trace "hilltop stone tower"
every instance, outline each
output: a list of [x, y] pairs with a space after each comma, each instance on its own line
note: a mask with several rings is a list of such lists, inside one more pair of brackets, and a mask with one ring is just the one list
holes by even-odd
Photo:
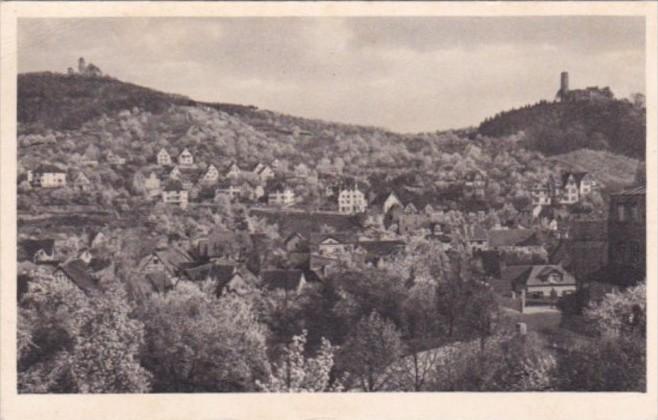
[[566, 99], [567, 95], [569, 92], [569, 74], [567, 71], [563, 71], [560, 75], [560, 87], [556, 95], [556, 100], [564, 101]]
[[561, 72], [561, 82], [560, 89], [565, 92], [569, 92], [569, 73], [565, 71]]
[[78, 61], [78, 70], [80, 74], [84, 74], [86, 72], [87, 66], [84, 58], [82, 57], [80, 57]]

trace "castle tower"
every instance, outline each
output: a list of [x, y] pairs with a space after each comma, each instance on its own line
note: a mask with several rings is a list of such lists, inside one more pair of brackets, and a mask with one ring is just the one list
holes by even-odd
[[78, 70], [80, 74], [84, 74], [86, 70], [87, 66], [86, 67], [85, 59], [82, 57], [80, 57], [78, 61]]
[[560, 90], [565, 93], [569, 91], [569, 76], [568, 72], [564, 71], [562, 72], [561, 73], [561, 81]]
[[557, 93], [556, 96], [556, 100], [562, 101], [566, 100], [568, 92], [569, 92], [569, 76], [568, 72], [564, 71], [562, 71], [560, 77], [560, 88]]

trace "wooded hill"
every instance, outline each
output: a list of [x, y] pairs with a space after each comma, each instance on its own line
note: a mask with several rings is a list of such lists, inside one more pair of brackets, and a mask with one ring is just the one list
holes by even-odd
[[510, 135], [521, 131], [525, 133], [525, 145], [529, 148], [550, 155], [560, 154], [583, 148], [598, 150], [605, 150], [644, 160], [646, 130], [645, 109], [634, 105], [629, 100], [602, 99], [570, 102], [543, 102], [499, 113], [481, 123], [478, 130], [480, 134], [495, 137]]

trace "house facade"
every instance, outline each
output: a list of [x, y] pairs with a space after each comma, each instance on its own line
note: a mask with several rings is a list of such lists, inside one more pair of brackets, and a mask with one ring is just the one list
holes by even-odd
[[32, 186], [46, 188], [55, 188], [67, 186], [67, 175], [65, 171], [53, 165], [42, 165], [32, 172], [28, 170], [28, 180], [32, 180]]
[[88, 191], [91, 187], [91, 183], [88, 177], [82, 172], [78, 172], [73, 180], [72, 184], [74, 188], [75, 189], [81, 191]]
[[225, 172], [226, 176], [227, 177], [231, 178], [235, 178], [239, 177], [242, 173], [241, 169], [239, 167], [236, 162], [231, 162]]
[[464, 184], [464, 196], [468, 198], [483, 199], [485, 196], [485, 189], [486, 183], [484, 175], [478, 171], [475, 171], [470, 173], [466, 176], [466, 180]]
[[338, 195], [338, 208], [340, 213], [345, 214], [350, 214], [363, 213], [366, 209], [366, 199], [365, 195], [356, 185], [351, 188], [341, 189]]
[[295, 193], [291, 188], [287, 187], [281, 187], [283, 188], [278, 188], [268, 193], [268, 204], [277, 206], [288, 207], [294, 205], [295, 201]]
[[546, 206], [551, 204], [552, 202], [551, 190], [548, 184], [544, 183], [538, 183], [534, 185], [531, 191], [532, 204], [535, 206]]
[[266, 182], [270, 179], [274, 178], [275, 173], [273, 169], [269, 165], [258, 163], [254, 169], [253, 172], [258, 178], [262, 183]]
[[204, 184], [205, 185], [211, 185], [217, 183], [219, 176], [220, 175], [218, 170], [215, 165], [211, 164], [212, 165], [209, 165], [205, 173], [202, 177], [200, 181], [200, 183]]
[[177, 161], [178, 159], [178, 164], [184, 167], [189, 167], [194, 166], [194, 158], [191, 152], [186, 148], [178, 155]]
[[521, 274], [512, 281], [512, 288], [515, 293], [522, 294], [531, 299], [554, 298], [558, 298], [573, 293], [577, 290], [576, 278], [559, 265], [528, 265], [526, 270], [520, 270]]
[[169, 153], [168, 153], [166, 149], [162, 148], [158, 153], [156, 157], [158, 165], [163, 166], [170, 166], [172, 163], [171, 157]]
[[639, 186], [615, 194], [611, 194], [608, 221], [608, 258], [610, 266], [610, 271], [632, 284], [646, 278], [646, 186]]
[[179, 181], [170, 181], [167, 185], [162, 191], [162, 199], [165, 204], [177, 205], [183, 208], [187, 208], [189, 201], [189, 197], [188, 192], [183, 187], [182, 183]]
[[148, 197], [155, 197], [161, 194], [160, 187], [161, 189], [161, 183], [158, 177], [155, 172], [151, 172], [148, 178], [144, 178], [144, 188], [146, 192]]

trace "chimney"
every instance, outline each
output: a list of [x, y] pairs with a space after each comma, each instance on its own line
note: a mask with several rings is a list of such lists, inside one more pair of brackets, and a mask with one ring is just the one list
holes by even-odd
[[527, 334], [527, 324], [523, 322], [520, 322], [516, 323], [516, 329], [519, 336], [526, 336]]

